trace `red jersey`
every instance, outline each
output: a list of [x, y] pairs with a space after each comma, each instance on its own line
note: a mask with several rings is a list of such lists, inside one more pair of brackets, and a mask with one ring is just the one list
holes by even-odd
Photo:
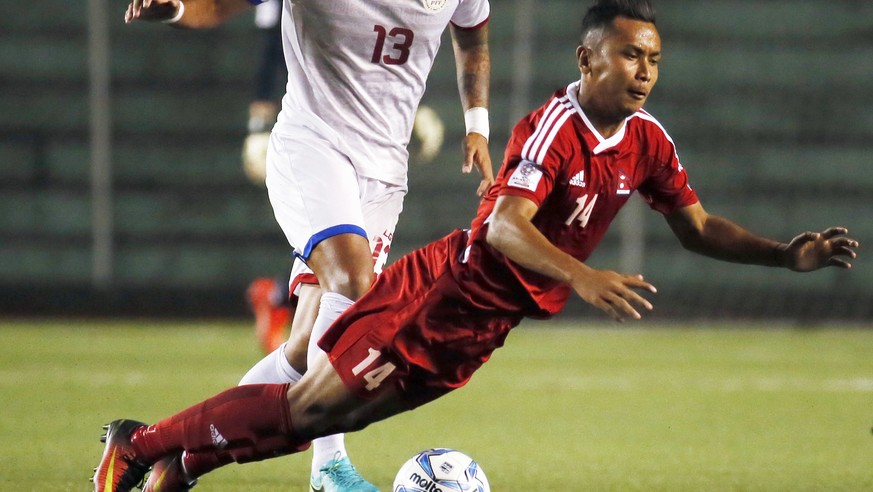
[[[505, 153], [504, 163], [492, 187], [483, 199], [472, 225], [465, 264], [459, 264], [455, 270], [461, 274], [465, 268], [477, 271], [477, 283], [483, 286], [502, 286], [497, 295], [506, 295], [505, 289], [522, 288], [541, 312], [531, 314], [550, 315], [562, 310], [570, 294], [569, 285], [521, 267], [488, 245], [485, 240], [490, 216], [499, 195], [525, 196], [540, 207], [532, 221], [536, 228], [561, 250], [584, 262], [596, 247], [620, 209], [635, 191], [639, 191], [652, 208], [666, 215], [697, 202], [698, 198], [689, 185], [687, 175], [679, 160], [673, 141], [656, 119], [644, 111], [639, 111], [627, 118], [617, 134], [604, 139], [588, 120], [577, 100], [578, 82], [556, 92], [547, 104], [522, 119], [514, 128]], [[487, 291], [476, 289], [484, 296]]]
[[669, 137], [653, 117], [641, 111], [628, 118], [615, 136], [605, 139], [593, 128], [575, 99], [577, 84], [558, 91], [548, 104], [526, 117], [515, 127], [506, 152], [505, 163], [479, 209], [469, 234], [457, 231], [400, 259], [383, 272], [369, 291], [331, 326], [319, 342], [348, 388], [363, 398], [374, 398], [384, 387], [393, 387], [415, 407], [465, 384], [496, 348], [502, 346], [510, 330], [526, 316], [548, 316], [561, 311], [572, 291], [568, 285], [521, 267], [487, 244], [488, 221], [498, 196], [513, 195], [528, 198], [540, 207], [531, 222], [557, 247], [581, 261], [587, 260], [617, 213], [634, 191], [639, 191], [654, 209], [666, 215], [697, 201]]

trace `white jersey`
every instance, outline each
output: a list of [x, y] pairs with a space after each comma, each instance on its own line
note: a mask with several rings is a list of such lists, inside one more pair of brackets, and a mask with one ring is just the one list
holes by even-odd
[[426, 80], [440, 45], [442, 33], [450, 22], [462, 28], [475, 28], [485, 23], [490, 15], [489, 0], [283, 0], [282, 33], [289, 80], [274, 132], [291, 131], [286, 125], [290, 122], [309, 126], [333, 142], [347, 154], [359, 175], [399, 185], [406, 185], [408, 153], [407, 149], [416, 110], [425, 89]]

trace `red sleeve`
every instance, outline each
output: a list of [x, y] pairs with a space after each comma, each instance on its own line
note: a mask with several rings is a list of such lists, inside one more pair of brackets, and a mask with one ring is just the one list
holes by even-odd
[[674, 143], [668, 138], [664, 132], [655, 130], [651, 136], [657, 141], [655, 157], [650, 166], [649, 176], [638, 190], [647, 202], [651, 208], [665, 215], [669, 215], [682, 208], [698, 202], [698, 197], [690, 185], [686, 171], [679, 161]]
[[570, 124], [546, 128], [541, 123], [542, 113], [538, 112], [521, 121], [515, 128], [508, 144], [504, 160], [498, 179], [502, 184], [499, 195], [521, 196], [529, 199], [540, 206], [552, 190], [557, 177], [561, 172], [567, 157], [567, 133], [573, 128]]

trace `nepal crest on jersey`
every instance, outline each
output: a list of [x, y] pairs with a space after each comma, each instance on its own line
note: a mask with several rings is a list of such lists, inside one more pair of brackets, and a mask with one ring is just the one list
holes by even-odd
[[434, 12], [438, 12], [442, 10], [446, 5], [448, 0], [421, 0], [424, 7], [428, 10]]
[[631, 192], [629, 185], [627, 181], [628, 177], [624, 171], [619, 171], [619, 182], [617, 186], [616, 193], [619, 195], [629, 195]]

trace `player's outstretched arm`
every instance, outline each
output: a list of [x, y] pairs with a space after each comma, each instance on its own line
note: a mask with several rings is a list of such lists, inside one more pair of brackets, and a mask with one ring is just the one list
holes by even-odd
[[462, 173], [470, 173], [475, 165], [482, 178], [476, 192], [481, 197], [494, 182], [492, 164], [488, 147], [489, 130], [487, 109], [489, 102], [490, 70], [490, 52], [488, 44], [488, 25], [473, 29], [464, 29], [451, 25], [451, 30], [461, 103], [465, 113], [465, 121], [467, 132], [463, 142], [464, 162], [462, 166]]
[[197, 29], [210, 28], [219, 25], [252, 6], [247, 0], [183, 0], [132, 0], [125, 13], [125, 24], [137, 20], [163, 22], [171, 22], [174, 27]]
[[820, 233], [812, 232], [801, 233], [787, 244], [753, 234], [735, 223], [725, 218], [708, 214], [699, 203], [682, 209], [667, 217], [668, 224], [686, 249], [710, 257], [731, 262], [783, 267], [802, 272], [815, 270], [829, 266], [851, 268], [849, 260], [856, 257], [855, 249], [860, 245], [856, 240], [846, 237], [847, 229], [840, 227], [832, 227]]
[[557, 280], [570, 284], [580, 297], [618, 321], [641, 318], [638, 308], [653, 309], [652, 304], [635, 291], [642, 290], [656, 293], [655, 287], [645, 281], [641, 275], [626, 275], [611, 271], [593, 269], [554, 246], [530, 221], [539, 209], [535, 203], [525, 198], [514, 196], [502, 196], [497, 199], [487, 235], [488, 243], [519, 265]]

